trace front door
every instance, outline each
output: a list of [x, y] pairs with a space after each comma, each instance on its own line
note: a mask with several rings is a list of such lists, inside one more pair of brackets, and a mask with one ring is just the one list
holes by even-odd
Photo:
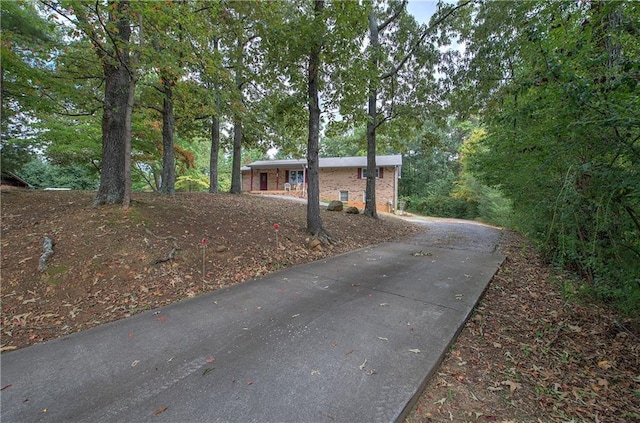
[[267, 173], [260, 173], [260, 190], [267, 190]]

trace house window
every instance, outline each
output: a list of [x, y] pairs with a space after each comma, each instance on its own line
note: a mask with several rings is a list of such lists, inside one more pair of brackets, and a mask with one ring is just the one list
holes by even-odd
[[[359, 173], [362, 180], [367, 178], [367, 168], [365, 167], [363, 168], [361, 168]], [[380, 167], [376, 167], [376, 176], [374, 176], [378, 179], [382, 177], [381, 175], [382, 175], [381, 169]]]
[[287, 181], [291, 184], [302, 184], [304, 181], [304, 174], [303, 170], [292, 170], [290, 171], [289, 172], [289, 181]]
[[339, 200], [345, 202], [349, 201], [349, 192], [347, 191], [340, 191], [339, 194]]

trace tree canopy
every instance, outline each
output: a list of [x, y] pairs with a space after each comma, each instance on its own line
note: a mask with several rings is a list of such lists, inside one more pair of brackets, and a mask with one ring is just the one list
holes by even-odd
[[[640, 303], [640, 41], [640, 3], [620, 1], [549, 1], [507, 2], [483, 0], [438, 3], [437, 11], [428, 23], [418, 23], [406, 10], [406, 0], [368, 1], [315, 0], [270, 2], [173, 0], [163, 2], [46, 0], [2, 1], [1, 142], [3, 171], [49, 175], [38, 183], [68, 184], [74, 176], [83, 181], [78, 187], [93, 187], [99, 174], [96, 203], [128, 204], [131, 189], [152, 189], [171, 195], [176, 189], [227, 190], [238, 194], [241, 189], [240, 167], [248, 157], [260, 159], [270, 148], [287, 157], [307, 157], [310, 168], [308, 231], [326, 235], [316, 206], [318, 156], [368, 154], [368, 167], [374, 169], [376, 153], [405, 153], [405, 164], [400, 193], [415, 211], [472, 218], [480, 217], [515, 226], [536, 240], [551, 259], [584, 275], [589, 290], [606, 300], [622, 301], [629, 310]], [[367, 214], [375, 217], [375, 171], [367, 179]]]
[[640, 8], [637, 2], [592, 1], [582, 2], [480, 2], [462, 25], [460, 33], [466, 44], [468, 58], [457, 75], [459, 97], [453, 102], [463, 110], [479, 110], [486, 130], [470, 153], [469, 164], [475, 174], [488, 184], [498, 187], [511, 199], [519, 221], [518, 226], [540, 243], [551, 258], [580, 272], [597, 295], [604, 299], [624, 302], [629, 310], [635, 308], [640, 301], [640, 118], [638, 110], [640, 103]]

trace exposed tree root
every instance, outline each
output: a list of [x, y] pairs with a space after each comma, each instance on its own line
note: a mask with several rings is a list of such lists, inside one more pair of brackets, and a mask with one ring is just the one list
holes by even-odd
[[378, 219], [378, 216], [376, 210], [370, 210], [366, 208], [365, 208], [363, 212], [364, 215], [371, 218]]
[[176, 238], [172, 236], [162, 237], [155, 234], [147, 228], [145, 228], [145, 232], [150, 235], [158, 239], [166, 241], [172, 241], [173, 246], [166, 258], [157, 259], [151, 264], [155, 265], [173, 260], [177, 252], [181, 249], [178, 248]]
[[163, 259], [158, 259], [153, 262], [154, 265], [173, 260], [175, 256], [175, 255], [180, 249], [176, 247], [172, 248], [167, 257]]
[[312, 238], [318, 239], [324, 247], [333, 244], [337, 244], [338, 240], [330, 235], [324, 228], [320, 228], [319, 230], [314, 233], [312, 233]]

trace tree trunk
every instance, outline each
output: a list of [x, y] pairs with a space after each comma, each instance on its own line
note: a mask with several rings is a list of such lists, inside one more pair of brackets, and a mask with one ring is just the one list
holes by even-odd
[[[318, 237], [321, 241], [325, 242], [330, 240], [330, 236], [323, 227], [320, 214], [319, 193], [319, 145], [320, 113], [318, 89], [318, 78], [320, 63], [321, 44], [319, 40], [315, 40], [311, 48], [308, 66], [308, 107], [309, 111], [308, 134], [307, 157], [308, 196], [307, 207], [307, 231], [312, 235]], [[321, 14], [324, 7], [324, 0], [315, 0], [314, 11], [315, 19], [321, 19]]]
[[175, 189], [176, 176], [175, 165], [174, 138], [174, 115], [172, 91], [173, 82], [163, 75], [162, 82], [164, 95], [162, 115], [163, 123], [162, 133], [163, 145], [163, 165], [161, 177], [161, 186], [159, 192], [166, 195], [175, 195]]
[[211, 132], [211, 140], [210, 163], [210, 182], [209, 193], [216, 193], [219, 191], [218, 184], [218, 159], [220, 147], [220, 121], [218, 117], [212, 117]]
[[236, 117], [234, 121], [233, 136], [233, 146], [232, 169], [232, 173], [230, 193], [237, 194], [241, 194], [241, 150], [243, 134], [242, 123], [241, 118]]
[[[243, 135], [242, 120], [240, 115], [240, 111], [235, 111], [236, 114], [234, 118], [233, 139], [233, 146], [232, 169], [231, 184], [230, 193], [237, 194], [241, 194], [241, 151]], [[242, 79], [240, 71], [242, 54], [240, 53], [236, 62], [235, 77], [235, 81], [239, 97], [240, 95], [240, 103], [242, 103]], [[240, 41], [237, 42], [240, 46]]]
[[130, 24], [125, 9], [130, 6], [126, 0], [118, 3], [118, 14], [110, 14], [109, 21], [117, 20], [116, 29], [112, 35], [115, 43], [112, 54], [118, 55], [119, 61], [113, 61], [106, 57], [101, 57], [105, 80], [105, 91], [102, 124], [102, 157], [100, 183], [93, 205], [112, 204], [122, 204], [125, 196], [126, 175], [125, 168], [125, 157], [127, 146], [127, 136], [130, 136], [130, 117], [127, 116], [130, 111], [129, 104], [131, 84], [128, 66], [130, 61], [128, 46], [131, 34]]
[[[218, 83], [214, 83], [215, 99], [215, 114], [212, 118], [211, 129], [211, 139], [210, 162], [210, 182], [209, 193], [219, 193], [218, 180], [218, 161], [220, 146], [220, 95]], [[216, 37], [214, 40], [214, 49], [218, 52], [220, 39]]]
[[[376, 186], [376, 137], [377, 115], [377, 78], [374, 80], [370, 81], [370, 89], [368, 103], [368, 118], [366, 131], [367, 141], [367, 171], [365, 208], [364, 214], [373, 218], [377, 218], [375, 190]], [[379, 33], [377, 21], [374, 12], [370, 12], [369, 17], [370, 48], [371, 50], [372, 69], [378, 69], [379, 39]]]
[[123, 173], [124, 177], [124, 194], [122, 203], [125, 210], [130, 207], [132, 194], [132, 171], [131, 167], [132, 151], [132, 119], [135, 96], [136, 75], [131, 70], [129, 73], [129, 90], [125, 120], [125, 128], [126, 134], [125, 139], [124, 162], [124, 169]]

